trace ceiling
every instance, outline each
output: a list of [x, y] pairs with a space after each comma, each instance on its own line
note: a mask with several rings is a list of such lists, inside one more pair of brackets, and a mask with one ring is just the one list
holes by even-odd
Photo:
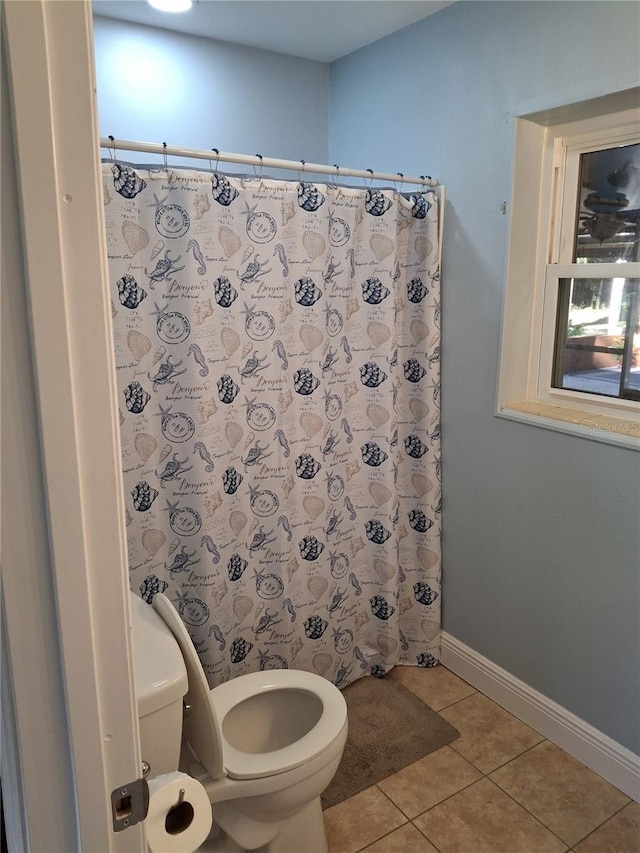
[[192, 9], [183, 13], [165, 13], [152, 9], [145, 0], [93, 0], [94, 14], [259, 48], [322, 62], [331, 62], [450, 5], [455, 0], [195, 0]]

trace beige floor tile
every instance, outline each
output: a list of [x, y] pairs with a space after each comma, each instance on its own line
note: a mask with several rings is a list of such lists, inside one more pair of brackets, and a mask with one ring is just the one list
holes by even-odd
[[575, 846], [575, 853], [625, 853], [638, 853], [640, 849], [640, 805], [634, 802], [628, 805], [587, 838]]
[[327, 809], [323, 813], [330, 853], [355, 853], [405, 823], [407, 819], [386, 797], [377, 787], [373, 786], [344, 801]]
[[368, 847], [362, 853], [438, 853], [435, 847], [433, 847], [420, 831], [411, 824], [406, 824]]
[[491, 779], [567, 843], [572, 847], [629, 802], [629, 798], [575, 759], [550, 742], [545, 741], [491, 774]]
[[441, 665], [425, 668], [410, 666], [396, 666], [387, 677], [397, 681], [414, 693], [434, 710], [438, 711], [476, 692], [477, 690]]
[[445, 746], [379, 782], [378, 786], [408, 817], [412, 818], [430, 808], [480, 778], [480, 772], [449, 747]]
[[436, 847], [442, 853], [565, 853], [567, 846], [486, 777], [477, 782], [415, 819], [414, 823]]
[[451, 743], [451, 747], [484, 773], [489, 773], [543, 740], [542, 736], [482, 694], [476, 693], [439, 712], [442, 716], [458, 729], [460, 737]]

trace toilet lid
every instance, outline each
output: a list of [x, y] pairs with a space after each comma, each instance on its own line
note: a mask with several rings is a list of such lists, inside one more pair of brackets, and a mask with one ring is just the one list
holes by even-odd
[[214, 780], [223, 777], [223, 768], [220, 726], [210, 699], [211, 691], [195, 648], [184, 624], [172, 603], [163, 593], [157, 593], [152, 600], [152, 606], [169, 628], [180, 647], [187, 671], [188, 690], [184, 698], [186, 705], [183, 724], [183, 738]]
[[[281, 669], [246, 674], [216, 687], [211, 691], [212, 704], [222, 729], [222, 758], [226, 775], [235, 779], [254, 779], [278, 774], [299, 766], [311, 760], [326, 749], [341, 733], [347, 721], [347, 707], [341, 692], [330, 682], [318, 675], [298, 670]], [[257, 696], [261, 691], [292, 690], [310, 693], [319, 699], [322, 707], [320, 718], [309, 732], [289, 745], [269, 752], [251, 753], [240, 750], [231, 745], [224, 734], [224, 717], [236, 706], [245, 700]]]

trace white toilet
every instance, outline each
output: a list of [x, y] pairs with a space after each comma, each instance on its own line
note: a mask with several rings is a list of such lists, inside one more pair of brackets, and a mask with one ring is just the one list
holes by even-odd
[[190, 636], [170, 600], [160, 592], [154, 596], [152, 608], [137, 596], [131, 595], [135, 679], [139, 713], [142, 757], [150, 765], [149, 778], [179, 769], [203, 783], [212, 804], [214, 829], [201, 850], [230, 852], [256, 850], [265, 853], [323, 853], [328, 850], [319, 796], [333, 778], [340, 762], [347, 735], [347, 706], [341, 693], [333, 684], [318, 675], [298, 670], [270, 670], [241, 676], [210, 690]]

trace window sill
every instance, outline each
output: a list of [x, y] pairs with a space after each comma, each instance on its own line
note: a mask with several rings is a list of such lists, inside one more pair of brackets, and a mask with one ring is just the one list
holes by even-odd
[[640, 451], [640, 422], [636, 420], [626, 419], [604, 415], [598, 415], [582, 409], [551, 405], [539, 401], [526, 400], [506, 403], [497, 411], [497, 416], [552, 430], [563, 432], [591, 440], [599, 441]]

